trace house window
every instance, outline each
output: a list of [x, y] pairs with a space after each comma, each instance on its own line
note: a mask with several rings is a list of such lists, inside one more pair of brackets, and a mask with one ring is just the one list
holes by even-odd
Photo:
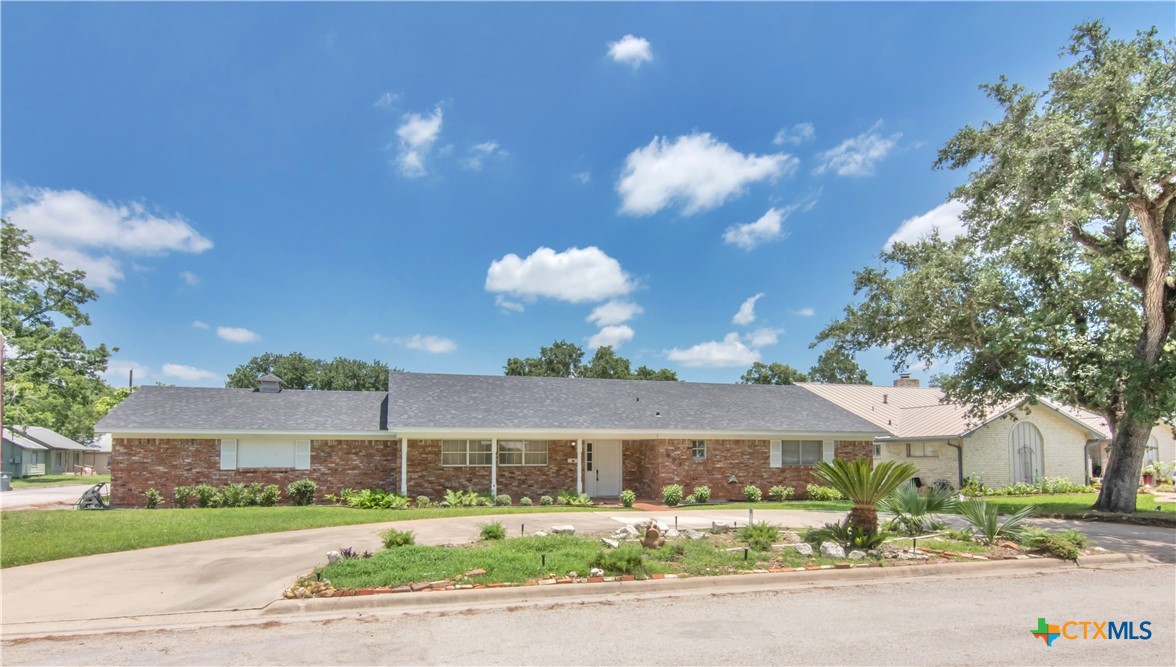
[[492, 442], [488, 440], [444, 440], [442, 444], [442, 453], [441, 462], [443, 466], [491, 466], [492, 454]]
[[874, 455], [876, 458], [881, 456], [882, 452], [882, 445], [876, 442], [873, 447], [874, 451]]
[[781, 445], [782, 459], [782, 465], [813, 465], [822, 459], [822, 441], [782, 441]]
[[705, 440], [693, 440], [691, 443], [691, 451], [694, 460], [705, 460], [707, 455], [707, 444]]
[[225, 439], [221, 441], [220, 462], [220, 470], [233, 470], [243, 468], [264, 468], [305, 470], [310, 468], [311, 456], [311, 440], [288, 440], [281, 438], [257, 438], [253, 439]]
[[923, 458], [938, 457], [938, 452], [937, 447], [933, 444], [925, 443], [907, 443], [907, 458]]
[[548, 441], [498, 441], [498, 465], [503, 466], [546, 466], [548, 462]]

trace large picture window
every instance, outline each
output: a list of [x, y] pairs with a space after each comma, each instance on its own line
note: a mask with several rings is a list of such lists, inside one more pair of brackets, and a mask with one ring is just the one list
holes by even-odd
[[821, 441], [781, 441], [781, 459], [782, 465], [813, 465], [822, 459], [822, 445]]
[[498, 441], [498, 465], [503, 466], [548, 466], [548, 441]]
[[442, 444], [442, 453], [441, 462], [443, 466], [491, 466], [492, 442], [488, 440], [444, 440]]

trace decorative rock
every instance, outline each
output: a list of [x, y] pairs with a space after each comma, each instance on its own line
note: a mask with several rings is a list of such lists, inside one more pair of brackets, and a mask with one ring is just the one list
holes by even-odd
[[794, 547], [799, 554], [805, 556], [810, 556], [813, 554], [813, 550], [810, 544], [803, 542], [801, 542], [794, 545]]
[[603, 577], [604, 573], [604, 570], [600, 568], [592, 568], [590, 571], [590, 577]]
[[733, 528], [732, 524], [724, 521], [714, 521], [712, 524], [712, 533], [721, 534], [730, 532]]
[[640, 532], [635, 526], [630, 524], [627, 524], [617, 531], [619, 533], [623, 533], [624, 536], [633, 537], [639, 536]]
[[552, 534], [564, 534], [573, 535], [575, 534], [575, 530], [574, 526], [570, 525], [561, 525], [557, 526], [552, 526], [551, 531]]
[[570, 578], [574, 579], [579, 578], [579, 575], [577, 571], [572, 571], [568, 572], [567, 577]]
[[549, 534], [548, 533], [540, 530], [533, 533], [533, 536], [538, 537], [545, 537]]
[[663, 533], [666, 538], [676, 538], [680, 536], [680, 532], [674, 529], [669, 529]]
[[661, 521], [656, 520], [652, 522], [653, 527], [656, 527], [659, 532], [663, 534], [668, 531], [668, 525]]
[[469, 577], [482, 575], [486, 574], [486, 570], [481, 568], [477, 568], [464, 573], [464, 576]]
[[821, 555], [833, 558], [845, 558], [846, 556], [844, 548], [840, 545], [829, 542], [823, 542], [820, 546]]
[[790, 531], [780, 531], [779, 538], [784, 543], [792, 544], [801, 542], [801, 538], [797, 533]]
[[328, 564], [331, 565], [335, 564], [341, 557], [340, 551], [331, 551], [326, 554], [328, 560]]
[[648, 549], [657, 549], [664, 545], [666, 538], [654, 527], [650, 527], [646, 532], [641, 544]]
[[691, 529], [686, 529], [685, 534], [688, 539], [694, 540], [705, 539], [705, 534], [699, 531]]
[[854, 550], [849, 552], [847, 557], [851, 560], [860, 560], [866, 558], [866, 553], [860, 550]]
[[608, 538], [601, 538], [601, 542], [606, 546], [613, 548], [618, 548], [621, 544], [616, 540]]

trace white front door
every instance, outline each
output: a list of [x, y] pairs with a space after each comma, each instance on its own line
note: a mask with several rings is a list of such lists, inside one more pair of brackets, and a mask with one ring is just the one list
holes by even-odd
[[593, 440], [585, 442], [585, 482], [586, 492], [593, 497], [614, 497], [619, 496], [621, 489], [621, 441]]

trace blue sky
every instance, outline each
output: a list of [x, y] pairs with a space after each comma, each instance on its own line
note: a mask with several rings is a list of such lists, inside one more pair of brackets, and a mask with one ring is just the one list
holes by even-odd
[[[852, 271], [872, 263], [891, 237], [913, 238], [935, 225], [950, 234], [959, 209], [946, 198], [965, 175], [931, 170], [936, 151], [957, 128], [993, 117], [995, 109], [976, 87], [1001, 75], [1041, 89], [1075, 23], [1101, 17], [1118, 37], [1155, 25], [1171, 37], [1174, 13], [1170, 3], [1134, 4], [347, 4], [3, 4], [2, 156], [5, 216], [38, 236], [37, 252], [87, 270], [99, 296], [85, 338], [119, 347], [109, 377], [119, 383], [135, 367], [137, 381], [218, 386], [235, 366], [265, 351], [375, 359], [413, 371], [499, 374], [506, 357], [532, 355], [558, 337], [586, 346], [611, 342], [636, 364], [673, 368], [686, 380], [732, 382], [755, 360], [782, 361], [807, 371], [820, 352], [808, 348], [816, 333], [852, 299]], [[876, 383], [890, 381], [892, 368], [879, 352], [858, 357]]]

